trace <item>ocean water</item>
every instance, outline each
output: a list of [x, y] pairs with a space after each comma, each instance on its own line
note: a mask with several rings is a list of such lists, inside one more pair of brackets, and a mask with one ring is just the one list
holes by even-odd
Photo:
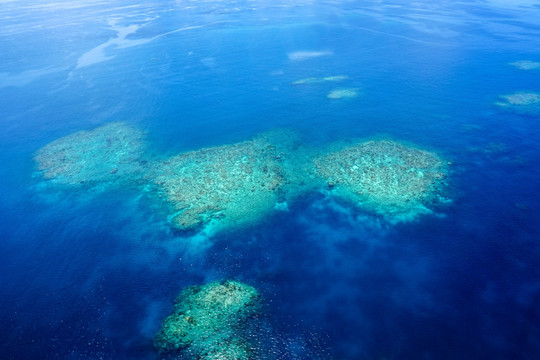
[[[226, 279], [243, 281], [259, 289], [265, 302], [264, 348], [269, 359], [539, 359], [540, 351], [540, 104], [500, 107], [501, 96], [522, 92], [540, 93], [540, 68], [514, 65], [519, 61], [540, 62], [540, 2], [532, 0], [415, 1], [389, 0], [352, 1], [256, 0], [189, 1], [91, 0], [84, 1], [0, 0], [0, 304], [0, 358], [5, 359], [159, 359], [151, 341], [171, 309], [175, 296], [186, 286]], [[162, 212], [145, 192], [129, 187], [99, 189], [53, 186], [39, 174], [34, 158], [37, 150], [58, 138], [120, 120], [145, 131], [148, 151], [158, 157], [246, 140], [266, 130], [292, 129], [306, 146], [321, 148], [337, 141], [379, 137], [397, 139], [433, 151], [452, 163], [447, 182], [447, 203], [411, 222], [392, 224], [373, 214], [313, 190], [256, 224], [213, 234], [187, 234], [173, 230]], [[346, 75], [342, 82], [323, 81], [293, 86], [296, 80]], [[354, 89], [355, 96], [333, 99], [327, 96], [334, 89]]]

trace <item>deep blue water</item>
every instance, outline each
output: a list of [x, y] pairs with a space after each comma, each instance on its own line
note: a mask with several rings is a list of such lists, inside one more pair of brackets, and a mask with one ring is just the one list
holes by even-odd
[[[102, 0], [57, 2], [0, 0], [0, 282], [0, 352], [2, 359], [157, 359], [151, 340], [183, 287], [221, 279], [237, 279], [257, 287], [265, 296], [269, 338], [278, 359], [539, 359], [540, 347], [540, 115], [504, 111], [493, 105], [501, 96], [519, 91], [540, 92], [540, 70], [520, 70], [508, 64], [520, 60], [540, 61], [540, 2], [532, 0], [502, 1], [310, 1], [174, 1]], [[388, 135], [437, 152], [453, 162], [448, 191], [453, 202], [414, 222], [391, 226], [375, 216], [330, 200], [320, 193], [309, 194], [290, 205], [290, 211], [277, 213], [254, 227], [195, 238], [172, 231], [150, 200], [130, 188], [91, 194], [74, 188], [51, 189], [37, 176], [33, 155], [39, 148], [58, 138], [83, 129], [90, 129], [111, 121], [125, 121], [147, 131], [150, 152], [167, 154], [241, 141], [268, 129], [287, 128], [297, 131], [305, 144], [319, 146], [346, 139]], [[293, 80], [346, 74], [349, 78], [343, 86], [361, 89], [359, 97], [334, 101], [325, 96], [336, 84], [292, 86]], [[320, 56], [298, 59], [298, 51], [318, 52]]]

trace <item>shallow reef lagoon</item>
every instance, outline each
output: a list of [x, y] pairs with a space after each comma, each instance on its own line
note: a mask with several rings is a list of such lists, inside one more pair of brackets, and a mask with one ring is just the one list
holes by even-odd
[[[0, 352], [2, 359], [477, 359], [540, 359], [540, 2], [532, 0], [410, 1], [397, 0], [343, 1], [253, 1], [27, 0], [0, 0]], [[166, 331], [180, 327], [176, 321], [218, 334], [193, 333], [190, 342]], [[227, 305], [208, 288], [243, 300], [229, 315], [218, 310]], [[161, 352], [160, 343], [174, 351]]]

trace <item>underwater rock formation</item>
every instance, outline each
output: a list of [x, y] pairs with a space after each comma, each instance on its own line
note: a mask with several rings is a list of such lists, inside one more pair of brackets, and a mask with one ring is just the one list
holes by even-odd
[[359, 89], [357, 88], [343, 88], [341, 89], [335, 89], [329, 92], [327, 96], [330, 99], [338, 99], [353, 98], [358, 96], [359, 94]]
[[114, 122], [99, 127], [93, 130], [80, 131], [53, 141], [36, 152], [35, 157], [38, 170], [42, 172], [43, 177], [59, 184], [70, 185], [88, 184], [93, 185], [110, 182], [129, 181], [140, 177], [143, 165], [142, 156], [144, 151], [142, 140], [143, 136], [142, 132], [123, 122]]
[[181, 230], [194, 230], [210, 223], [232, 226], [254, 222], [270, 212], [286, 200], [284, 187], [287, 183], [283, 162], [288, 154], [285, 149], [279, 147], [268, 141], [265, 136], [260, 136], [252, 140], [234, 144], [201, 149], [177, 155], [156, 164], [149, 177], [154, 184], [157, 192], [167, 202], [172, 218], [172, 225]]
[[315, 172], [316, 176], [324, 180], [333, 195], [377, 213], [385, 217], [391, 222], [400, 222], [414, 219], [417, 215], [430, 212], [427, 205], [441, 199], [441, 191], [446, 175], [445, 163], [436, 155], [430, 152], [401, 144], [397, 142], [388, 140], [373, 140], [364, 142], [327, 153], [314, 159]]
[[253, 348], [244, 332], [260, 311], [260, 296], [256, 289], [248, 285], [234, 281], [225, 281], [223, 282], [215, 282], [201, 286], [193, 286], [185, 288], [175, 301], [174, 312], [164, 320], [161, 328], [154, 338], [154, 346], [160, 353], [172, 353], [182, 351], [192, 355], [193, 359], [208, 360], [212, 359], [229, 360], [241, 360], [254, 359]]
[[503, 101], [497, 102], [494, 104], [503, 109], [526, 115], [534, 115], [540, 113], [540, 94], [532, 92], [520, 92], [512, 94], [499, 96]]

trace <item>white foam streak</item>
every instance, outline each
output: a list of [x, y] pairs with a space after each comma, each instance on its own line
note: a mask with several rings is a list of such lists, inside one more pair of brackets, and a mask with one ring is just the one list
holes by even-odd
[[195, 29], [203, 27], [204, 26], [189, 26], [163, 33], [153, 37], [148, 38], [136, 39], [131, 40], [126, 38], [128, 35], [136, 33], [143, 25], [131, 25], [123, 27], [115, 25], [115, 21], [108, 21], [112, 29], [117, 32], [116, 37], [110, 39], [106, 42], [97, 46], [80, 56], [77, 62], [76, 69], [78, 69], [113, 59], [117, 55], [107, 55], [105, 51], [113, 49], [122, 49], [142, 45], [167, 35], [183, 31]]
[[104, 53], [106, 49], [112, 46], [118, 46], [129, 47], [125, 45], [131, 41], [125, 38], [130, 34], [134, 33], [141, 27], [137, 25], [130, 25], [125, 27], [121, 27], [115, 26], [115, 21], [109, 21], [111, 28], [117, 32], [117, 36], [108, 40], [108, 41], [102, 44], [97, 46], [79, 57], [76, 68], [77, 69], [81, 68], [112, 59], [115, 56], [108, 56]]

